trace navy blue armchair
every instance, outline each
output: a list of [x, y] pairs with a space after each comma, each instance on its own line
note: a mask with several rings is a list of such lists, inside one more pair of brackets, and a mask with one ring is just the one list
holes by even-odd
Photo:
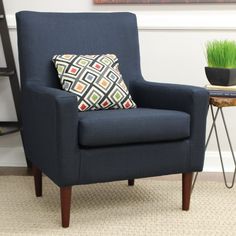
[[[48, 176], [60, 189], [62, 217], [62, 227], [69, 227], [70, 207], [72, 186], [110, 181], [127, 180], [129, 185], [134, 185], [134, 179], [139, 178], [181, 173], [183, 177], [183, 210], [189, 210], [192, 176], [193, 172], [202, 170], [204, 161], [204, 153], [205, 131], [208, 100], [208, 94], [206, 90], [198, 87], [148, 82], [144, 80], [141, 73], [137, 25], [135, 15], [130, 13], [52, 13], [20, 12], [16, 14], [17, 22], [18, 42], [22, 92], [23, 141], [26, 155], [33, 165], [36, 196], [42, 196], [42, 173]], [[116, 54], [120, 62], [120, 70], [132, 96], [137, 105], [138, 109], [121, 110], [106, 110], [78, 112], [76, 95], [61, 90], [57, 74], [51, 62], [53, 55], [66, 53], [73, 54], [102, 54], [111, 53]]]

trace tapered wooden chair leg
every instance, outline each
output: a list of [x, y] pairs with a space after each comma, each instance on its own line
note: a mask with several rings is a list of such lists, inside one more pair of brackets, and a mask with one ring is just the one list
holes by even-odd
[[128, 186], [134, 186], [134, 181], [136, 180], [132, 179], [129, 179], [128, 182]]
[[41, 197], [42, 195], [42, 174], [41, 170], [36, 167], [37, 166], [32, 166], [32, 170], [34, 178], [35, 189], [35, 193], [37, 197]]
[[72, 187], [70, 186], [66, 187], [61, 187], [60, 189], [61, 207], [61, 211], [62, 227], [67, 228], [65, 227], [69, 227], [70, 217], [71, 198]]
[[193, 173], [183, 173], [182, 176], [182, 210], [186, 210], [185, 211], [189, 210], [190, 204], [191, 193], [192, 181]]

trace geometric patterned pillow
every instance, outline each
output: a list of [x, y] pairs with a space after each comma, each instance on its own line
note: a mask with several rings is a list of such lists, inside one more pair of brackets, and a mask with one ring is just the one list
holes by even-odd
[[108, 109], [124, 109], [135, 108], [136, 106], [129, 93], [121, 74], [118, 69], [118, 65], [119, 65], [117, 57], [113, 54], [97, 55], [80, 55], [66, 54], [64, 55], [55, 55], [52, 60], [57, 70], [60, 81], [63, 89], [76, 94], [78, 103], [78, 109], [81, 111]]

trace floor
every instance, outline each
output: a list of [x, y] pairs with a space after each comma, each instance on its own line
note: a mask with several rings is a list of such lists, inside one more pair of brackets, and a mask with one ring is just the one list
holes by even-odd
[[47, 235], [54, 236], [72, 236], [76, 235], [85, 236], [155, 236], [160, 235], [179, 236], [214, 236], [219, 235], [236, 236], [236, 213], [235, 215], [236, 203], [235, 199], [236, 193], [236, 188], [229, 190], [224, 187], [223, 183], [212, 181], [198, 181], [191, 197], [191, 210], [187, 212], [181, 210], [181, 181], [159, 181], [148, 178], [144, 180], [139, 179], [134, 187], [127, 187], [127, 181], [122, 181], [100, 184], [77, 186], [73, 188], [73, 197], [71, 211], [71, 223], [69, 228], [65, 229], [61, 227], [60, 214], [60, 205], [59, 190], [57, 186], [47, 178], [44, 178], [43, 185], [44, 197], [40, 198], [35, 197], [33, 189], [33, 178], [26, 176], [0, 176], [0, 203], [5, 203], [0, 205], [0, 236], [10, 236], [14, 235], [21, 236], [42, 236]]

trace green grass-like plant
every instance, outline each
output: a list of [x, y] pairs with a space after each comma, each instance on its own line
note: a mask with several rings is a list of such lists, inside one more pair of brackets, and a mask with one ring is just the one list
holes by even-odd
[[236, 43], [235, 41], [223, 40], [222, 41], [218, 40], [213, 40], [215, 41], [208, 42], [206, 45], [206, 52], [207, 62], [209, 67], [226, 68], [236, 68]]

